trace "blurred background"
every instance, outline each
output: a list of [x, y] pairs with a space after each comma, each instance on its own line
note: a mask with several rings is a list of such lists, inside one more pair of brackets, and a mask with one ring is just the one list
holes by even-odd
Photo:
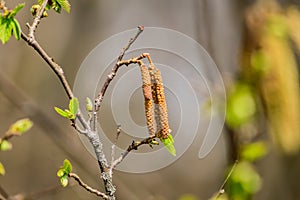
[[[235, 160], [239, 160], [225, 190], [227, 194], [220, 197], [226, 199], [300, 199], [299, 183], [300, 173], [300, 117], [299, 74], [300, 22], [299, 1], [295, 0], [276, 1], [200, 0], [171, 0], [157, 1], [134, 0], [122, 1], [85, 0], [83, 1], [71, 1], [71, 13], [59, 15], [50, 10], [48, 18], [42, 20], [36, 33], [36, 38], [48, 53], [62, 66], [69, 81], [73, 84], [76, 73], [80, 65], [89, 52], [99, 43], [114, 34], [142, 25], [150, 27], [164, 27], [184, 33], [200, 43], [209, 53], [217, 65], [223, 77], [227, 93], [227, 115], [224, 130], [213, 151], [203, 159], [198, 159], [199, 142], [195, 141], [185, 154], [170, 166], [161, 170], [144, 174], [114, 173], [114, 182], [117, 187], [117, 199], [143, 200], [167, 200], [171, 199], [190, 200], [209, 199], [219, 190], [228, 172]], [[86, 150], [68, 121], [58, 116], [52, 107], [57, 106], [63, 108], [68, 104], [67, 97], [56, 76], [34, 50], [22, 41], [17, 41], [13, 38], [6, 44], [0, 46], [0, 133], [4, 134], [10, 125], [19, 118], [29, 117], [34, 123], [34, 127], [21, 138], [13, 138], [14, 149], [9, 152], [0, 152], [0, 159], [6, 169], [6, 175], [0, 177], [0, 185], [10, 195], [24, 196], [28, 199], [98, 199], [73, 182], [66, 188], [61, 188], [56, 172], [66, 157], [71, 161], [75, 172], [79, 174], [85, 182], [103, 191], [96, 162]], [[35, 1], [28, 1], [17, 17], [23, 31], [26, 32], [26, 22], [32, 22], [32, 17], [29, 11]], [[7, 2], [7, 6], [11, 8], [23, 1]]]

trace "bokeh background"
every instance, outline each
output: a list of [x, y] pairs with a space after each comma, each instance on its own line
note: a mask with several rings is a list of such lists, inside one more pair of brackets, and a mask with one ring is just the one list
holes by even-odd
[[[212, 152], [202, 160], [198, 159], [200, 141], [196, 140], [185, 154], [171, 166], [158, 171], [145, 174], [131, 174], [120, 172], [114, 172], [114, 181], [117, 186], [117, 198], [135, 200], [139, 199], [154, 200], [180, 199], [183, 195], [190, 194], [196, 199], [208, 199], [219, 190], [223, 182], [226, 170], [237, 157], [240, 145], [260, 139], [267, 143], [269, 151], [263, 158], [251, 164], [260, 175], [262, 182], [261, 188], [252, 198], [257, 199], [300, 199], [299, 184], [300, 173], [299, 134], [299, 94], [299, 80], [297, 76], [299, 72], [299, 42], [297, 38], [299, 23], [297, 16], [297, 7], [293, 7], [296, 16], [294, 21], [286, 20], [286, 27], [276, 26], [276, 18], [285, 19], [291, 5], [299, 6], [300, 1], [282, 1], [275, 5], [273, 1], [203, 0], [171, 0], [157, 1], [135, 0], [121, 1], [86, 0], [82, 1], [70, 1], [72, 8], [70, 14], [63, 12], [59, 15], [50, 10], [50, 17], [43, 19], [36, 33], [36, 38], [49, 54], [62, 66], [69, 81], [73, 83], [78, 68], [89, 52], [99, 43], [112, 35], [141, 25], [152, 27], [162, 27], [176, 30], [185, 34], [197, 41], [207, 50], [218, 66], [230, 95], [239, 83], [249, 88], [257, 106], [254, 113], [248, 115], [252, 118], [233, 124], [232, 119], [228, 119], [222, 135]], [[67, 120], [63, 120], [53, 111], [53, 106], [66, 107], [67, 97], [56, 76], [34, 50], [23, 42], [12, 39], [6, 44], [0, 46], [0, 133], [5, 133], [11, 123], [20, 118], [28, 117], [34, 121], [34, 128], [20, 138], [13, 138], [14, 149], [9, 152], [0, 152], [0, 158], [6, 169], [6, 175], [0, 177], [0, 184], [11, 196], [24, 194], [29, 199], [97, 199], [94, 195], [90, 194], [73, 182], [66, 188], [61, 188], [55, 173], [66, 157], [73, 163], [74, 171], [92, 186], [103, 190], [96, 161], [85, 149]], [[26, 22], [32, 22], [32, 17], [29, 11], [31, 6], [35, 1], [28, 0], [25, 7], [17, 16], [23, 31], [26, 32]], [[280, 38], [289, 38], [284, 40], [269, 39], [270, 34], [263, 31], [268, 25], [269, 16], [275, 16], [275, 33], [279, 32]], [[259, 67], [264, 64], [266, 59], [270, 69], [276, 69], [271, 76], [257, 75], [251, 68], [252, 64]], [[9, 1], [6, 6], [13, 7], [20, 1]], [[289, 135], [287, 129], [280, 127], [296, 127]], [[287, 81], [289, 86], [283, 87], [285, 92], [277, 92]], [[271, 94], [265, 91], [276, 91]], [[278, 66], [273, 62], [283, 64]]]

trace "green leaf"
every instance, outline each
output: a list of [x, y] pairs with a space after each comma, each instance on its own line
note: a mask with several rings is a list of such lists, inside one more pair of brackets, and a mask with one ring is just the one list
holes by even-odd
[[257, 142], [249, 144], [248, 144], [242, 148], [241, 153], [241, 158], [252, 162], [253, 161], [257, 160], [257, 159], [261, 158], [267, 154], [267, 148], [265, 143], [263, 142]]
[[93, 104], [90, 98], [86, 97], [86, 109], [88, 112], [92, 112], [93, 110]]
[[174, 156], [176, 156], [176, 150], [174, 146], [174, 140], [171, 134], [168, 134], [168, 138], [165, 139], [163, 138], [160, 139], [169, 152]]
[[65, 175], [64, 170], [63, 169], [59, 169], [57, 172], [57, 176], [60, 178]]
[[60, 180], [62, 186], [65, 187], [68, 185], [68, 176], [64, 175], [66, 176], [61, 177]]
[[69, 0], [56, 0], [56, 1], [61, 7], [63, 9], [68, 13], [70, 13], [71, 6], [69, 2], [67, 1]]
[[64, 111], [61, 109], [57, 107], [54, 107], [55, 111], [60, 115], [63, 117], [68, 118], [69, 118], [68, 115], [69, 114], [66, 110]]
[[71, 162], [67, 159], [65, 159], [64, 162], [63, 167], [63, 171], [64, 169], [65, 174], [68, 174], [72, 172], [72, 167]]
[[58, 2], [57, 4], [57, 1], [53, 0], [51, 5], [52, 9], [58, 13], [61, 13], [61, 6]]
[[75, 119], [75, 115], [68, 110], [66, 108], [64, 112], [68, 113], [67, 114], [67, 118], [71, 120], [74, 119]]
[[14, 17], [12, 20], [12, 31], [14, 35], [14, 37], [18, 40], [20, 40], [21, 36], [21, 30], [20, 26], [18, 22]]
[[1, 141], [0, 146], [0, 150], [3, 151], [7, 151], [12, 149], [12, 144], [6, 140], [2, 140], [4, 141]]
[[0, 175], [5, 175], [5, 169], [2, 163], [0, 161]]
[[10, 12], [9, 16], [11, 17], [15, 17], [18, 12], [25, 6], [25, 3], [23, 3], [18, 5]]
[[21, 135], [26, 132], [33, 126], [33, 122], [28, 119], [29, 118], [25, 118], [17, 121], [13, 124], [11, 126], [9, 130], [9, 132], [15, 135]]
[[0, 39], [4, 45], [10, 38], [12, 33], [13, 26], [12, 28], [12, 20], [11, 18], [7, 18], [0, 15]]
[[68, 185], [68, 174], [72, 172], [72, 166], [69, 160], [65, 159], [63, 164], [57, 172], [57, 175], [60, 179], [62, 186], [65, 187]]
[[69, 110], [71, 114], [72, 112], [72, 114], [74, 117], [74, 119], [78, 111], [79, 103], [77, 98], [75, 97], [71, 99], [69, 103]]

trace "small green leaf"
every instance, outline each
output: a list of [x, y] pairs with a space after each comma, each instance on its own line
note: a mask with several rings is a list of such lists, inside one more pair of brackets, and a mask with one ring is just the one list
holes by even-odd
[[65, 159], [64, 162], [63, 167], [63, 171], [64, 169], [65, 174], [68, 174], [72, 172], [72, 167], [71, 162], [67, 159]]
[[53, 0], [51, 6], [54, 11], [58, 13], [61, 13], [61, 6], [58, 2], [57, 4], [57, 1]]
[[20, 40], [21, 36], [21, 30], [20, 26], [18, 22], [14, 17], [12, 20], [12, 31], [14, 35], [14, 37], [18, 40]]
[[68, 174], [72, 172], [72, 166], [69, 160], [65, 159], [63, 164], [57, 172], [57, 175], [60, 179], [62, 186], [65, 187], [68, 185]]
[[57, 176], [60, 178], [65, 175], [64, 170], [63, 169], [59, 169], [57, 172]]
[[61, 177], [60, 180], [62, 186], [65, 187], [68, 185], [68, 176], [64, 175], [66, 176]]
[[15, 135], [21, 135], [26, 132], [33, 126], [33, 122], [28, 119], [29, 118], [25, 118], [17, 121], [13, 124], [11, 126], [9, 130], [9, 132]]
[[0, 175], [5, 175], [5, 169], [2, 163], [0, 161]]
[[67, 1], [69, 0], [56, 0], [56, 1], [61, 7], [62, 8], [68, 13], [70, 13], [71, 6], [69, 2]]
[[174, 146], [174, 140], [171, 134], [170, 135], [169, 133], [168, 138], [165, 139], [161, 138], [161, 140], [164, 145], [170, 153], [174, 156], [176, 156], [176, 150]]
[[11, 17], [15, 17], [18, 12], [25, 6], [25, 3], [23, 3], [18, 5], [10, 12], [9, 16]]
[[64, 111], [61, 109], [57, 107], [54, 107], [55, 111], [60, 115], [63, 117], [68, 118], [68, 112]]
[[69, 110], [73, 115], [75, 119], [75, 117], [78, 111], [79, 103], [77, 98], [75, 97], [71, 99], [69, 103]]
[[12, 19], [10, 18], [2, 17], [4, 16], [0, 15], [0, 39], [4, 45], [10, 38], [12, 33], [13, 26], [12, 28]]
[[2, 140], [4, 141], [1, 141], [0, 146], [0, 150], [3, 151], [7, 151], [12, 149], [12, 144], [6, 140]]
[[75, 115], [68, 110], [66, 108], [65, 111], [67, 114], [67, 118], [71, 120], [74, 119], [75, 119]]
[[92, 112], [93, 110], [93, 104], [90, 98], [86, 97], [86, 109], [88, 112]]
[[241, 155], [242, 159], [244, 159], [252, 162], [253, 161], [257, 160], [257, 159], [261, 158], [266, 155], [267, 151], [267, 148], [265, 143], [263, 142], [256, 142], [247, 145], [243, 147], [241, 151]]

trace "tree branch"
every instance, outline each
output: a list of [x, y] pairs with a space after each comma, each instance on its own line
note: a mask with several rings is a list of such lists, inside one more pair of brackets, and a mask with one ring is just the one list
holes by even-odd
[[113, 172], [112, 163], [114, 162], [115, 150], [116, 145], [120, 134], [121, 132], [121, 127], [119, 124], [117, 127], [117, 131], [115, 141], [113, 145], [112, 144], [111, 157], [111, 165], [109, 169], [109, 174], [111, 178], [112, 176], [112, 170]]
[[[141, 56], [135, 59], [122, 62], [122, 57], [123, 59], [125, 53], [129, 48], [135, 41], [144, 29], [144, 26], [139, 26], [137, 34], [132, 38], [130, 40], [125, 48], [123, 48], [111, 73], [108, 77], [101, 90], [98, 96], [95, 100], [94, 110], [92, 119], [92, 123], [88, 124], [79, 109], [77, 114], [77, 118], [84, 130], [81, 130], [75, 123], [73, 120], [73, 127], [80, 133], [85, 135], [89, 140], [92, 145], [97, 158], [99, 167], [101, 172], [101, 177], [104, 182], [105, 187], [108, 199], [113, 200], [115, 199], [114, 194], [116, 189], [112, 182], [112, 178], [108, 170], [108, 166], [99, 136], [96, 127], [97, 115], [96, 113], [100, 107], [104, 95], [110, 83], [115, 76], [117, 71], [121, 65], [128, 65], [132, 63], [142, 62], [138, 60], [145, 57]], [[33, 22], [31, 26], [28, 24], [29, 32], [28, 36], [21, 31], [21, 37], [27, 44], [35, 49], [35, 50], [50, 67], [58, 77], [69, 99], [75, 98], [70, 86], [64, 74], [63, 70], [45, 51], [39, 44], [35, 39], [34, 34], [37, 27], [40, 21], [48, 1], [44, 0], [40, 10]], [[128, 151], [125, 152], [123, 157], [117, 164], [121, 162], [132, 149], [129, 148]], [[132, 144], [130, 148], [136, 148], [140, 145]]]
[[[114, 195], [115, 189], [109, 176], [107, 171], [106, 170], [108, 166], [103, 150], [103, 146], [101, 142], [98, 134], [96, 130], [94, 132], [84, 118], [79, 109], [77, 114], [77, 118], [81, 124], [84, 129], [79, 133], [85, 133], [93, 147], [95, 153], [98, 161], [99, 168], [101, 173], [101, 177], [104, 183], [107, 192], [111, 198], [111, 199], [115, 199]], [[46, 62], [55, 73], [58, 77], [67, 94], [69, 99], [73, 99], [74, 95], [61, 67], [49, 56], [34, 38], [26, 36], [27, 35], [22, 32], [21, 31], [21, 36], [24, 41], [26, 41], [29, 46], [33, 47]], [[78, 130], [80, 129], [75, 129]]]
[[75, 179], [75, 182], [76, 180], [79, 184], [81, 186], [87, 190], [89, 192], [101, 197], [106, 200], [109, 200], [109, 198], [106, 194], [101, 192], [96, 189], [93, 188], [89, 186], [81, 180], [79, 176], [77, 174], [73, 173], [69, 173], [68, 176]]
[[57, 75], [67, 94], [69, 99], [72, 99], [74, 96], [70, 86], [64, 74], [64, 72], [62, 68], [54, 61], [54, 59], [49, 56], [34, 38], [35, 37], [31, 38], [27, 36], [22, 31], [21, 33], [21, 37], [29, 46], [33, 47], [36, 51], [50, 67], [55, 73]]
[[151, 135], [153, 136], [149, 136], [149, 137], [137, 142], [133, 141], [131, 145], [128, 146], [127, 150], [123, 153], [122, 153], [120, 157], [112, 162], [110, 167], [111, 171], [119, 164], [123, 161], [128, 154], [133, 150], [137, 150], [139, 146], [143, 145], [144, 144], [148, 144], [150, 145], [153, 140], [154, 139], [158, 136], [155, 135]]

